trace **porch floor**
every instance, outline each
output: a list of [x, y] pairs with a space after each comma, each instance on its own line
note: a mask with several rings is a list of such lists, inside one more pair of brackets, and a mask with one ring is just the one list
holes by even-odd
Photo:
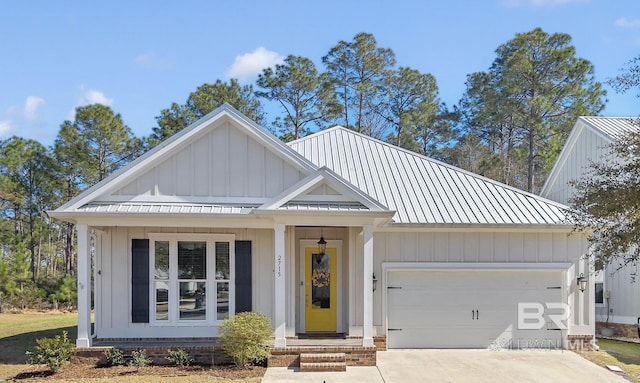
[[362, 346], [362, 339], [354, 338], [354, 339], [324, 338], [309, 338], [303, 339], [297, 338], [299, 339], [287, 339], [286, 341], [287, 347], [321, 347], [325, 346], [330, 347], [358, 347]]

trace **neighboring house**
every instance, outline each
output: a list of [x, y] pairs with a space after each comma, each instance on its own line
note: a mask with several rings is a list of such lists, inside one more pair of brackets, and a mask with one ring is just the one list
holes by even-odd
[[[609, 145], [615, 142], [629, 132], [638, 132], [640, 128], [632, 117], [604, 117], [587, 116], [578, 118], [541, 192], [542, 196], [566, 205], [575, 191], [569, 183], [573, 180], [578, 180], [587, 171], [591, 161], [596, 162], [600, 161], [610, 153]], [[599, 326], [609, 321], [622, 335], [637, 337], [638, 333], [636, 325], [640, 319], [640, 284], [631, 282], [634, 275], [638, 272], [637, 267], [626, 267], [616, 272], [617, 265], [613, 264], [607, 266], [604, 271], [596, 271], [592, 274], [595, 280], [595, 290], [594, 299], [596, 306], [596, 318]]]
[[[215, 337], [221, 321], [241, 311], [253, 310], [270, 316], [275, 330], [275, 347], [285, 347], [290, 338], [303, 333], [342, 333], [370, 347], [381, 337], [392, 348], [573, 347], [573, 339], [591, 339], [594, 333], [593, 287], [581, 293], [575, 278], [589, 269], [585, 258], [587, 243], [584, 235], [569, 235], [573, 227], [563, 224], [565, 206], [340, 127], [325, 130], [286, 145], [228, 105], [224, 105], [51, 213], [52, 217], [76, 223], [78, 239], [78, 347], [90, 347], [91, 271], [95, 282], [95, 338], [122, 339]], [[569, 304], [573, 315], [564, 321], [559, 303]], [[326, 240], [326, 252], [319, 251], [320, 239]]]

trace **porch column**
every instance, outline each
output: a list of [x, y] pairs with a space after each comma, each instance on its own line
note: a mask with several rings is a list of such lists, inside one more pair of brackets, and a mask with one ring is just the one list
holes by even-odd
[[363, 346], [374, 346], [373, 337], [373, 286], [372, 282], [373, 270], [373, 225], [363, 225], [363, 239], [364, 253], [363, 271], [364, 275], [363, 282], [363, 335]]
[[78, 316], [77, 336], [76, 347], [91, 347], [91, 263], [90, 240], [90, 230], [88, 225], [82, 224], [76, 225], [78, 245], [77, 280], [77, 294]]
[[274, 288], [275, 292], [274, 297], [274, 307], [275, 347], [286, 347], [286, 325], [285, 321], [286, 307], [286, 293], [285, 274], [286, 270], [285, 263], [285, 224], [276, 223], [274, 226], [275, 261], [274, 278]]

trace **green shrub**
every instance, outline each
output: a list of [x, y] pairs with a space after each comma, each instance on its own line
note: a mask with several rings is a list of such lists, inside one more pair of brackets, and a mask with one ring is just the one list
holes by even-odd
[[145, 350], [142, 350], [138, 351], [132, 351], [131, 355], [131, 359], [129, 362], [129, 366], [137, 368], [146, 367], [152, 364], [151, 360], [147, 355]]
[[103, 355], [104, 355], [106, 362], [108, 366], [114, 366], [125, 365], [125, 355], [123, 351], [117, 348], [112, 348], [104, 351]]
[[68, 334], [65, 330], [62, 335], [56, 335], [55, 338], [40, 338], [36, 340], [36, 347], [34, 351], [27, 351], [26, 354], [28, 359], [28, 363], [33, 365], [38, 364], [46, 364], [52, 372], [56, 372], [65, 364], [69, 362], [76, 352], [75, 344], [69, 343]]
[[183, 349], [173, 350], [168, 349], [168, 356], [165, 358], [173, 364], [177, 366], [183, 367], [188, 366], [193, 362], [193, 358], [190, 356], [189, 352]]
[[270, 338], [273, 332], [270, 318], [262, 314], [251, 312], [245, 312], [236, 315], [222, 322], [218, 331], [218, 336], [224, 351], [233, 361], [237, 366], [245, 366], [250, 363], [259, 364], [268, 358], [270, 354], [268, 347], [266, 343]]

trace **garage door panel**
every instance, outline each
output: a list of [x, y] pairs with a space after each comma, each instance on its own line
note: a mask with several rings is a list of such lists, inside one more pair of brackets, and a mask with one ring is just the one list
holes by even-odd
[[414, 310], [403, 310], [400, 315], [396, 315], [390, 314], [388, 318], [389, 319], [389, 323], [398, 328], [417, 328], [437, 326], [447, 327], [451, 325], [451, 323], [465, 323], [465, 321], [471, 322], [473, 320], [471, 310], [460, 310], [444, 311], [433, 310], [426, 313], [422, 311]]
[[[388, 295], [389, 307], [418, 307], [433, 308], [434, 306], [447, 307], [454, 307], [458, 306], [457, 298], [461, 292], [443, 291], [433, 291], [423, 290], [419, 291], [413, 290], [404, 290], [395, 290]], [[393, 299], [396, 297], [401, 298], [402, 299]]]
[[561, 302], [562, 290], [558, 288], [562, 281], [562, 273], [558, 271], [420, 271], [392, 271], [388, 275], [388, 286], [395, 287], [387, 291], [387, 308], [388, 340], [390, 348], [487, 348], [506, 344], [512, 348], [534, 348], [538, 345], [560, 343], [562, 332], [548, 330], [546, 324], [542, 330], [517, 330], [518, 302], [536, 302], [543, 305], [547, 302]]
[[[493, 328], [463, 329], [451, 325], [440, 329], [413, 329], [398, 331], [390, 331], [389, 335], [388, 344], [389, 348], [488, 348], [494, 340], [499, 339], [503, 343], [502, 339], [512, 339], [512, 334], [510, 329], [506, 329], [502, 330]], [[446, 337], [442, 337], [443, 330], [453, 335]], [[427, 347], [425, 345], [425, 340], [430, 340]]]

